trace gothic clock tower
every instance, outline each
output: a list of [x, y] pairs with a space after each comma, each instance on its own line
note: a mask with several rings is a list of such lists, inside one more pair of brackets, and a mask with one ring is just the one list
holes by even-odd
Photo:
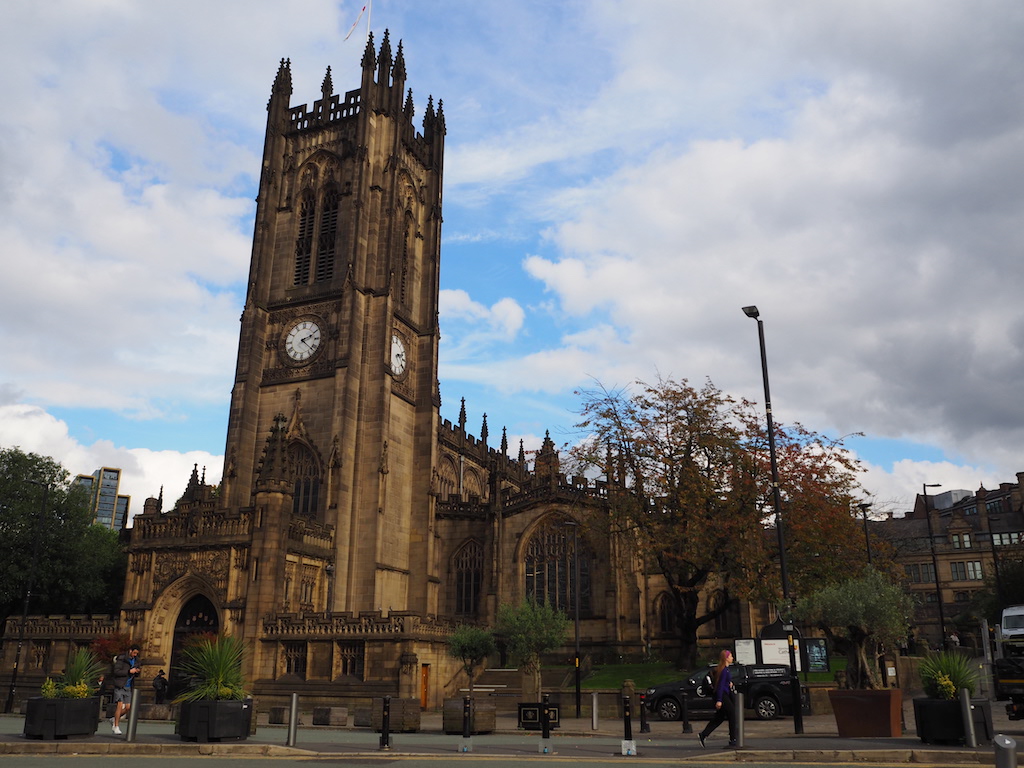
[[363, 57], [361, 87], [342, 96], [334, 94], [329, 68], [314, 107], [291, 106], [290, 62], [282, 61], [270, 97], [247, 296], [243, 313], [227, 435], [221, 504], [228, 509], [250, 509], [252, 538], [244, 612], [248, 635], [264, 615], [285, 611], [436, 613], [438, 581], [432, 556], [433, 522], [432, 470], [436, 463], [439, 398], [437, 389], [438, 301], [444, 119], [442, 108], [428, 101], [420, 133], [413, 127], [413, 96], [405, 91], [406, 70], [401, 43], [393, 57], [387, 32], [377, 53], [371, 37]]

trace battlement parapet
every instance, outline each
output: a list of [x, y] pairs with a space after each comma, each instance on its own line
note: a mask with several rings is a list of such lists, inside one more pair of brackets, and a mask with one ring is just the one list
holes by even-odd
[[132, 546], [171, 539], [200, 538], [207, 540], [248, 538], [251, 533], [251, 515], [245, 511], [232, 514], [210, 508], [174, 511], [164, 513], [136, 515], [133, 522]]
[[377, 613], [355, 617], [348, 613], [321, 613], [281, 614], [265, 619], [263, 627], [265, 640], [284, 640], [314, 637], [318, 638], [343, 640], [357, 637], [363, 639], [394, 639], [397, 635], [412, 638], [444, 638], [450, 636], [456, 628], [456, 623], [434, 617], [402, 612], [393, 612], [385, 618]]
[[[101, 636], [114, 635], [118, 630], [118, 622], [116, 617], [106, 615], [102, 616], [82, 615], [53, 615], [49, 616], [28, 616], [25, 621], [25, 636], [37, 640], [71, 639], [92, 640]], [[20, 630], [21, 621], [20, 617], [9, 617], [5, 623], [5, 637], [15, 637]]]

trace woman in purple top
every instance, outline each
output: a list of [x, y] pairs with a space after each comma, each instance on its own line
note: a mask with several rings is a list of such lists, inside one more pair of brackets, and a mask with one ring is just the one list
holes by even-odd
[[706, 740], [715, 729], [727, 718], [729, 723], [729, 747], [735, 747], [737, 743], [735, 702], [734, 688], [729, 667], [733, 659], [730, 650], [722, 650], [719, 662], [712, 674], [714, 687], [715, 713], [707, 725], [697, 736], [702, 747], [706, 747]]

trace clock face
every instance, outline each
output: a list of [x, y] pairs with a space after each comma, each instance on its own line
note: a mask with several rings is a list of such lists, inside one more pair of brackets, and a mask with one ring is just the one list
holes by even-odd
[[394, 375], [399, 376], [405, 372], [408, 362], [406, 349], [403, 341], [399, 336], [393, 334], [391, 340], [391, 368]]
[[292, 361], [301, 362], [308, 360], [317, 352], [321, 343], [321, 330], [317, 323], [310, 320], [303, 320], [294, 325], [289, 331], [285, 339], [285, 352]]

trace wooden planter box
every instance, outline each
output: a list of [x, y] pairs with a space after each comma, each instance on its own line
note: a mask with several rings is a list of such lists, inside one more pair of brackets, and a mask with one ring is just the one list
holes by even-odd
[[[416, 732], [420, 730], [421, 720], [421, 709], [419, 699], [413, 698], [404, 699], [391, 697], [389, 707], [389, 732], [393, 733], [406, 732]], [[370, 727], [377, 732], [382, 732], [383, 708], [383, 697], [379, 697], [372, 700], [370, 712]]]
[[92, 697], [81, 699], [69, 699], [32, 697], [26, 700], [26, 716], [23, 735], [30, 738], [49, 739], [65, 739], [71, 736], [91, 736], [95, 734], [98, 727], [100, 711], [100, 697]]
[[[495, 704], [487, 702], [478, 702], [474, 698], [471, 704], [470, 724], [472, 734], [492, 733], [495, 729], [496, 719]], [[443, 708], [443, 729], [446, 734], [463, 734], [463, 720], [464, 700], [460, 698], [444, 699]]]
[[204, 700], [192, 702], [185, 702], [181, 704], [177, 731], [183, 740], [202, 742], [247, 739], [250, 733], [253, 708], [251, 698], [243, 701], [233, 700]]
[[[928, 698], [915, 698], [913, 703], [917, 735], [924, 744], [964, 744], [966, 739], [960, 700], [940, 700]], [[986, 699], [971, 699], [971, 713], [976, 739], [979, 744], [991, 743], [993, 736], [991, 702]]]
[[881, 689], [879, 690], [828, 690], [829, 697], [840, 737], [902, 737], [902, 689]]

